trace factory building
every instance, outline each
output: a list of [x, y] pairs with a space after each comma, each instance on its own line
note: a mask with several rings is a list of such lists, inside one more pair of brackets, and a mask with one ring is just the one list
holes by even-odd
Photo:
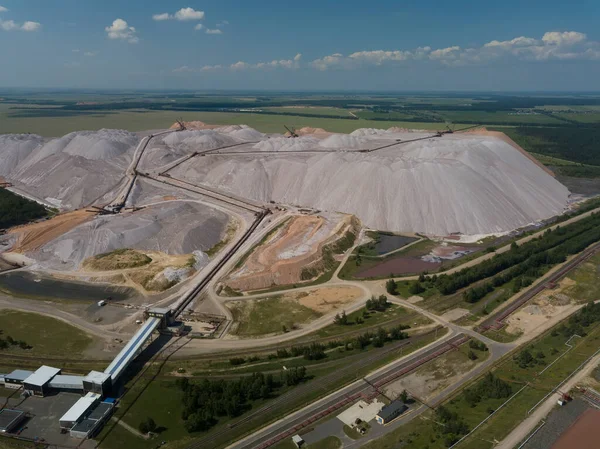
[[59, 369], [43, 365], [23, 381], [23, 386], [25, 390], [34, 395], [43, 397], [50, 389], [49, 384], [52, 379], [62, 371]]
[[32, 371], [24, 370], [17, 369], [8, 374], [4, 375], [4, 387], [12, 389], [18, 389], [22, 387], [24, 381], [34, 373]]

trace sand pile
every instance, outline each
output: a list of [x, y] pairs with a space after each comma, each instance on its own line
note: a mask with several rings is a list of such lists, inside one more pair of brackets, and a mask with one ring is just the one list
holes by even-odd
[[[208, 185], [259, 201], [271, 201], [354, 214], [366, 225], [374, 229], [401, 232], [418, 232], [441, 236], [459, 232], [467, 235], [501, 233], [562, 213], [567, 203], [569, 190], [507, 142], [492, 136], [455, 134], [394, 146], [371, 153], [352, 153], [340, 151], [320, 154], [242, 155], [217, 155], [194, 159], [173, 169], [172, 176]], [[329, 144], [357, 144], [356, 138], [370, 143], [369, 137], [342, 136], [336, 135]], [[384, 139], [385, 135], [375, 135], [376, 143], [394, 143], [397, 133], [389, 133], [393, 138]]]
[[[58, 237], [38, 250], [28, 254], [39, 262], [41, 267], [59, 270], [72, 270], [78, 268], [82, 261], [89, 257], [123, 248], [151, 251], [157, 251], [171, 255], [190, 254], [196, 251], [206, 251], [220, 241], [227, 227], [228, 219], [226, 214], [207, 206], [191, 202], [170, 202], [150, 207], [140, 211], [111, 216], [99, 216]], [[198, 256], [197, 260], [201, 265], [205, 259]]]
[[38, 135], [22, 134], [8, 134], [6, 135], [0, 135], [0, 176], [8, 175], [32, 153], [32, 151], [41, 146], [44, 142], [44, 138]]
[[[62, 209], [69, 210], [86, 206], [102, 197], [110, 190], [117, 187], [139, 141], [139, 137], [135, 134], [121, 130], [103, 130], [97, 131], [85, 131], [71, 133], [61, 138], [51, 140], [40, 146], [41, 137], [31, 135], [26, 138], [21, 138], [21, 147], [29, 148], [34, 147], [24, 159], [19, 158], [19, 163], [5, 175], [16, 187], [33, 196], [44, 200]], [[0, 155], [11, 145], [3, 146], [4, 139], [0, 144]]]
[[321, 134], [328, 134], [328, 133], [325, 129], [321, 128], [308, 127], [304, 127], [297, 130], [296, 129], [296, 134], [300, 135]]

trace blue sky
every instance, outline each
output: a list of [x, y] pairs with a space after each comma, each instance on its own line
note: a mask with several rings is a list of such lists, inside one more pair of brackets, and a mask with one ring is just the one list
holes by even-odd
[[554, 0], [452, 1], [354, 1], [307, 0], [291, 2], [267, 0], [172, 1], [140, 0], [0, 0], [0, 87], [130, 88], [335, 90], [600, 90], [600, 1], [585, 0], [559, 1]]

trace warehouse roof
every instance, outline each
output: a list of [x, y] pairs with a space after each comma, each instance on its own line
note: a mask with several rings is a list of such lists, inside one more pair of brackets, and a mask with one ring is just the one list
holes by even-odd
[[50, 381], [49, 385], [51, 388], [64, 389], [83, 389], [83, 381], [84, 377], [75, 375], [57, 375]]
[[102, 383], [108, 379], [109, 377], [110, 379], [110, 374], [92, 370], [94, 371], [91, 371], [86, 375], [84, 380], [90, 382], [98, 383]]
[[77, 422], [84, 414], [88, 412], [91, 407], [100, 399], [100, 395], [90, 392], [76, 402], [60, 419], [60, 421]]
[[32, 374], [23, 381], [26, 383], [32, 385], [41, 387], [48, 383], [53, 377], [60, 373], [60, 369], [44, 365], [39, 368]]
[[384, 420], [392, 419], [400, 413], [404, 412], [408, 408], [403, 402], [398, 400], [392, 402], [388, 405], [384, 406], [381, 410], [377, 415]]
[[5, 375], [5, 379], [9, 379], [14, 380], [23, 381], [33, 374], [33, 372], [32, 371], [24, 370], [17, 369], [8, 374]]

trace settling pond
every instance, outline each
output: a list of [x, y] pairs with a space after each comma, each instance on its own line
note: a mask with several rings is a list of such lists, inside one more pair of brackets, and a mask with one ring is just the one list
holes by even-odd
[[17, 271], [0, 275], [0, 290], [15, 296], [40, 298], [41, 299], [55, 299], [85, 301], [99, 301], [111, 296], [113, 301], [123, 301], [135, 296], [135, 291], [127, 287], [114, 287], [104, 285], [62, 280], [42, 276], [22, 271]]
[[382, 255], [401, 248], [419, 239], [418, 238], [396, 235], [386, 234], [380, 233], [378, 236], [378, 242], [374, 244], [374, 249], [378, 255]]

